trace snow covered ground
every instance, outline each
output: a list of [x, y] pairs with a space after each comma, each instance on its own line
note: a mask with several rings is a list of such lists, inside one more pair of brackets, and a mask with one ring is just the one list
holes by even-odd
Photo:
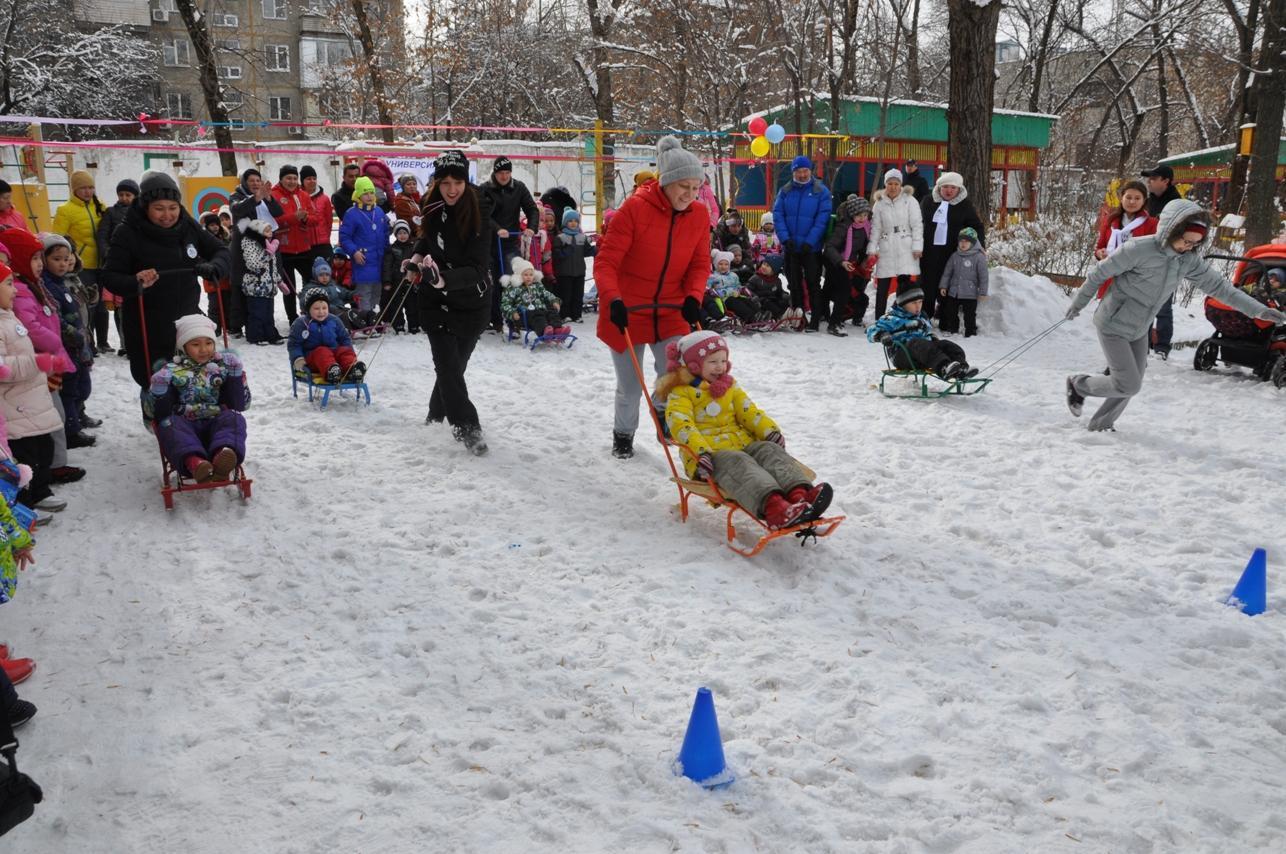
[[[243, 347], [255, 396], [249, 419], [254, 498], [244, 506], [231, 491], [179, 496], [173, 513], [162, 510], [156, 447], [141, 429], [124, 360], [103, 359], [90, 412], [108, 419], [95, 449], [73, 452], [90, 477], [60, 491], [72, 504], [41, 537], [37, 563], [1, 615], [4, 640], [40, 663], [21, 693], [41, 709], [22, 733], [21, 765], [44, 786], [47, 800], [5, 843], [30, 852], [746, 852], [1213, 852], [1286, 850], [1286, 656], [1281, 535], [1283, 394], [1241, 372], [1195, 373], [1189, 349], [1150, 364], [1146, 385], [1112, 435], [1090, 434], [1065, 411], [1062, 377], [1102, 367], [1087, 315], [1008, 368], [982, 397], [927, 402], [883, 399], [875, 389], [884, 360], [863, 338], [776, 334], [732, 341], [733, 373], [783, 427], [790, 449], [834, 484], [845, 526], [814, 548], [780, 541], [751, 561], [723, 548], [721, 516], [703, 506], [682, 526], [659, 448], [642, 438], [634, 461], [610, 458], [612, 371], [588, 324], [573, 351], [528, 353], [485, 336], [468, 373], [493, 453], [477, 460], [423, 418], [433, 369], [423, 339], [387, 338], [371, 369], [372, 407], [336, 399], [325, 413], [291, 395], [282, 349]], [[963, 343], [981, 366], [1062, 316], [1067, 297], [1049, 284], [1006, 275], [982, 313], [984, 336]], [[735, 785], [710, 793], [670, 772], [699, 685], [712, 687]], [[1252, 619], [1222, 605], [1254, 547], [1270, 549], [1269, 611]], [[1207, 328], [1197, 306], [1179, 312], [1180, 339], [1194, 340]]]

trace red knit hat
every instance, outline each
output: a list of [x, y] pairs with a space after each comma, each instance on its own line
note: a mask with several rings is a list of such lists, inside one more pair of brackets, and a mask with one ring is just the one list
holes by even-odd
[[35, 255], [43, 255], [43, 243], [39, 238], [24, 229], [12, 228], [0, 231], [0, 244], [4, 245], [9, 256], [9, 264], [14, 274], [30, 283], [36, 281], [31, 262]]
[[0, 282], [1, 282], [13, 275], [13, 270], [4, 263], [0, 261]]
[[1185, 224], [1182, 229], [1184, 233], [1190, 232], [1197, 233], [1204, 237], [1207, 235], [1208, 227], [1206, 224], [1197, 222]]

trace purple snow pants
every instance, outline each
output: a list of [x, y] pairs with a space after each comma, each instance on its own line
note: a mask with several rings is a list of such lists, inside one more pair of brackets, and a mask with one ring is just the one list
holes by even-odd
[[163, 450], [172, 465], [186, 474], [185, 459], [194, 454], [204, 459], [209, 459], [219, 450], [225, 447], [233, 448], [239, 463], [243, 461], [245, 453], [246, 423], [241, 413], [235, 410], [225, 409], [212, 419], [189, 420], [180, 416], [175, 416], [158, 423], [157, 428]]

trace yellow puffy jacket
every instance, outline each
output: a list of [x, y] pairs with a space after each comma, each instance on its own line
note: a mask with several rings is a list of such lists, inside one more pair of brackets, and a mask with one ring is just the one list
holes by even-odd
[[70, 237], [85, 268], [90, 269], [97, 269], [99, 265], [96, 237], [96, 233], [105, 211], [100, 213], [93, 200], [86, 202], [74, 197], [58, 207], [51, 229], [53, 233]]
[[697, 455], [724, 450], [742, 450], [753, 442], [766, 439], [769, 433], [779, 429], [775, 422], [755, 404], [736, 383], [718, 401], [711, 395], [708, 382], [703, 380], [697, 385], [679, 386], [671, 391], [667, 399], [665, 417], [672, 439], [685, 446], [691, 453], [683, 455], [686, 474], [691, 477], [695, 474]]

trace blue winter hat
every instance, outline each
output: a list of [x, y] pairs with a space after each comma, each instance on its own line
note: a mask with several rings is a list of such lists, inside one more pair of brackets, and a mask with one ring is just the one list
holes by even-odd
[[315, 280], [324, 272], [329, 275], [332, 273], [330, 265], [325, 258], [319, 256], [314, 260], [312, 268], [312, 275]]
[[774, 274], [780, 274], [783, 264], [783, 257], [778, 254], [771, 254], [763, 257], [760, 263], [767, 263], [772, 269]]
[[806, 168], [813, 171], [814, 165], [810, 158], [802, 154], [795, 157], [791, 163], [791, 171], [801, 168]]
[[574, 220], [579, 221], [582, 217], [575, 208], [567, 208], [562, 215], [562, 226], [566, 227], [570, 221]]

